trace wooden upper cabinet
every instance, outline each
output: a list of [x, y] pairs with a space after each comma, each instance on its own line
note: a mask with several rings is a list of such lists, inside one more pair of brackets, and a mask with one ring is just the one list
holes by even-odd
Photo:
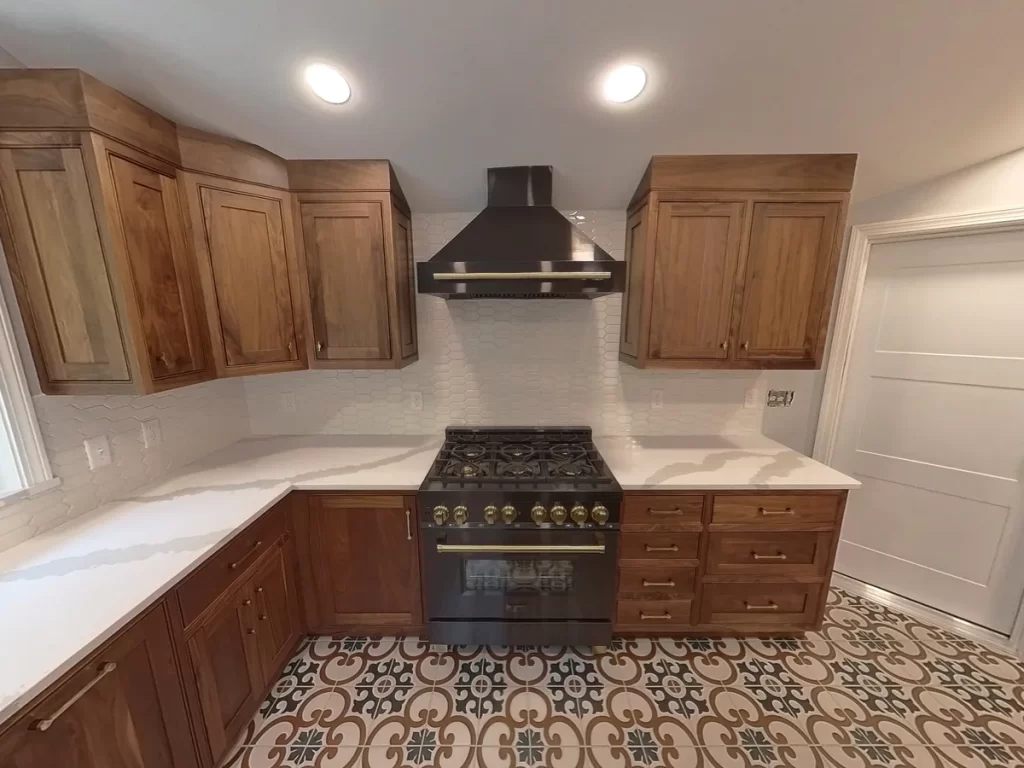
[[173, 169], [158, 170], [108, 150], [107, 155], [114, 191], [111, 213], [115, 217], [129, 272], [143, 338], [149, 377], [156, 381], [186, 374], [200, 374], [206, 370], [206, 352], [195, 289], [191, 253], [187, 245], [177, 185]]
[[418, 360], [415, 277], [411, 225], [406, 202], [388, 161], [345, 161], [315, 160], [288, 162], [290, 182], [295, 194], [301, 248], [308, 288], [310, 317], [309, 354], [312, 368], [399, 368]]
[[622, 313], [620, 360], [642, 368], [817, 368], [821, 365], [838, 263], [840, 241], [856, 160], [854, 155], [662, 156], [653, 158], [631, 203], [626, 240], [628, 275]]
[[737, 357], [746, 360], [754, 359], [812, 361], [820, 354], [829, 317], [825, 309], [831, 288], [830, 278], [841, 207], [840, 203], [767, 203], [755, 203], [745, 275]]
[[316, 630], [342, 630], [377, 632], [403, 632], [417, 627], [421, 622], [417, 534], [415, 498], [389, 494], [361, 495], [314, 495], [309, 496], [308, 540], [300, 544], [307, 549], [315, 581], [319, 614]]
[[301, 202], [300, 206], [306, 267], [308, 277], [315, 357], [316, 361], [387, 360], [391, 357], [391, 344], [382, 207], [380, 203], [327, 203]]
[[41, 147], [17, 149], [0, 149], [0, 195], [6, 216], [0, 216], [0, 232], [36, 360], [41, 387], [45, 393], [57, 394], [72, 391], [79, 382], [117, 382], [129, 387], [131, 378], [114, 295], [111, 271], [101, 243], [81, 147]]
[[161, 603], [89, 659], [50, 694], [33, 704], [0, 735], [0, 766], [8, 768], [195, 768], [199, 765], [190, 728], [186, 703], [180, 684], [165, 603]]
[[298, 271], [294, 250], [290, 207], [287, 192], [187, 173], [184, 178], [215, 363], [220, 377], [305, 368], [299, 337]]
[[660, 203], [654, 262], [654, 276], [650, 324], [649, 357], [658, 360], [691, 359], [728, 359], [730, 317], [741, 238], [744, 204], [739, 202], [704, 203], [700, 202]]

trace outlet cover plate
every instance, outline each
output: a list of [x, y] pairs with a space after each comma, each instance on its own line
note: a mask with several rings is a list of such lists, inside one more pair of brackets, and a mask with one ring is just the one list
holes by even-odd
[[158, 418], [154, 418], [143, 422], [141, 428], [144, 446], [147, 450], [158, 446], [162, 444], [162, 431], [160, 422]]
[[95, 470], [99, 468], [111, 465], [112, 461], [110, 447], [108, 439], [105, 434], [84, 440], [84, 445], [87, 455], [90, 470]]
[[662, 390], [651, 390], [651, 410], [658, 410], [662, 409], [664, 405], [663, 392]]
[[286, 392], [281, 395], [281, 410], [286, 413], [296, 413], [296, 401], [294, 392]]

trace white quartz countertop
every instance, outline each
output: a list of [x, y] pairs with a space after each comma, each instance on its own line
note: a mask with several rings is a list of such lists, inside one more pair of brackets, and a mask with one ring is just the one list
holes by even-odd
[[[0, 554], [0, 722], [4, 721], [193, 571], [224, 543], [292, 490], [389, 490], [412, 492], [419, 487], [443, 440], [438, 436], [263, 437], [241, 441], [125, 498]], [[794, 489], [858, 487], [858, 482], [763, 437], [717, 437], [598, 438], [599, 449], [624, 489]]]
[[639, 436], [594, 438], [599, 451], [624, 490], [785, 490], [852, 489], [860, 487], [860, 482], [762, 435], [718, 436]]

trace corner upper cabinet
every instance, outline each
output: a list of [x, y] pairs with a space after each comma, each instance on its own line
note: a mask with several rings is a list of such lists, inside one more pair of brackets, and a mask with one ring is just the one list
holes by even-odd
[[418, 359], [413, 251], [408, 207], [388, 161], [324, 161], [289, 161], [290, 185], [294, 193], [300, 244], [309, 299], [309, 334], [308, 351], [311, 368], [402, 368]]
[[177, 188], [177, 141], [173, 124], [77, 70], [0, 70], [0, 233], [34, 357], [42, 391], [47, 394], [147, 393], [195, 383], [212, 377], [191, 255], [186, 244], [183, 216]]
[[654, 156], [630, 204], [626, 248], [629, 275], [622, 310], [620, 360], [645, 368], [817, 368], [821, 366], [847, 205], [856, 162], [856, 155], [767, 155], [763, 156]]

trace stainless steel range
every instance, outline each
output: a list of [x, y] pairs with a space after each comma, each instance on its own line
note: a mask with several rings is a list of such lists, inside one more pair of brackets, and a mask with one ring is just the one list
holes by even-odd
[[511, 428], [447, 428], [445, 441], [419, 491], [422, 557], [429, 640], [445, 644], [567, 644], [607, 645], [611, 637], [622, 490], [593, 444], [590, 428]]

